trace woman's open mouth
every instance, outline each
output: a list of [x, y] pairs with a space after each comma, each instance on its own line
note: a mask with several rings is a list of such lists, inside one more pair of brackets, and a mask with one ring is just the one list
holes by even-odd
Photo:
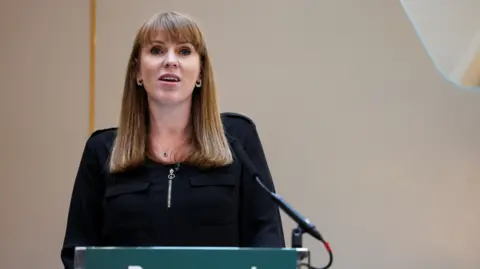
[[169, 86], [173, 86], [180, 82], [180, 77], [174, 74], [168, 73], [170, 74], [164, 74], [159, 77], [159, 81], [164, 85]]

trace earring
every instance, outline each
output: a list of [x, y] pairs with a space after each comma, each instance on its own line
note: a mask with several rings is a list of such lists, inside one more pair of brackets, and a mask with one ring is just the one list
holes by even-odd
[[200, 88], [202, 85], [202, 81], [201, 80], [197, 80], [195, 84], [196, 87]]
[[137, 84], [138, 86], [142, 86], [143, 85], [143, 81], [142, 80], [137, 78]]

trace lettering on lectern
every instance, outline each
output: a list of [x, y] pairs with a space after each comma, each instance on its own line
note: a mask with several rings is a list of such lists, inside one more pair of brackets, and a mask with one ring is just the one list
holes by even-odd
[[[135, 265], [129, 265], [127, 269], [143, 269], [141, 266]], [[257, 269], [257, 268], [256, 266], [252, 266], [251, 269]]]

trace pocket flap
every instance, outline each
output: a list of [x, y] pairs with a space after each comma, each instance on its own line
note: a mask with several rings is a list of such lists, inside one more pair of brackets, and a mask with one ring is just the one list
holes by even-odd
[[236, 180], [234, 176], [229, 174], [214, 174], [210, 175], [205, 175], [190, 177], [190, 182], [191, 186], [197, 187], [202, 186], [235, 186], [236, 184]]
[[132, 193], [141, 192], [145, 191], [149, 188], [150, 182], [136, 182], [134, 183], [124, 184], [109, 186], [107, 187], [105, 196], [108, 197], [125, 194]]

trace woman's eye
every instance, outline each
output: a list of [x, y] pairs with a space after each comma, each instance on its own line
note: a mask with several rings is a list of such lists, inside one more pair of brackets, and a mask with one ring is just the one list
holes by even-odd
[[157, 54], [161, 53], [161, 49], [156, 47], [152, 47], [154, 48], [151, 48], [150, 52], [153, 54]]
[[188, 48], [183, 48], [178, 52], [182, 55], [189, 55], [191, 52], [192, 51]]

